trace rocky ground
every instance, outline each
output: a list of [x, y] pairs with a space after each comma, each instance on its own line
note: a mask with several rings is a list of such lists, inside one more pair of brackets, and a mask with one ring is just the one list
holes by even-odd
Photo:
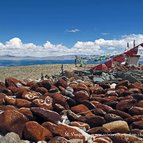
[[143, 143], [143, 84], [138, 82], [132, 83], [127, 80], [121, 80], [114, 83], [110, 82], [101, 82], [95, 83], [88, 77], [82, 78], [72, 74], [68, 77], [60, 77], [57, 81], [50, 79], [38, 81], [24, 81], [13, 78], [6, 78], [4, 82], [0, 82], [0, 124], [0, 131], [1, 133], [0, 142], [8, 142], [8, 140], [15, 140], [14, 143], [33, 142], [41, 141], [51, 143], [115, 143], [136, 143], [134, 142]]

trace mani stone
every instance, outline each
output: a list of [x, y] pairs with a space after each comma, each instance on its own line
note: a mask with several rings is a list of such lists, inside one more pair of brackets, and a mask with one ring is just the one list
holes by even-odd
[[128, 134], [124, 133], [126, 134], [117, 134], [114, 136], [112, 136], [112, 139], [114, 143], [142, 143], [143, 141], [143, 139], [132, 134]]
[[112, 121], [114, 122], [107, 123], [102, 126], [114, 133], [127, 133], [129, 131], [129, 127], [127, 123], [128, 122], [122, 121]]
[[[82, 139], [83, 143], [85, 141], [85, 137], [83, 133], [79, 131], [81, 131], [82, 130], [77, 127], [70, 126], [65, 124], [58, 124], [56, 127], [54, 132], [58, 135], [59, 135], [68, 139]], [[82, 131], [84, 132], [83, 129]]]
[[18, 134], [14, 133], [15, 132], [11, 132], [9, 133], [8, 133], [3, 137], [0, 138], [0, 143], [25, 143], [23, 142], [22, 142]]
[[32, 107], [31, 109], [32, 113], [38, 117], [39, 116], [42, 118], [46, 121], [51, 121], [52, 123], [56, 123], [60, 121], [61, 121], [61, 116], [56, 112], [46, 109], [38, 107]]
[[[57, 136], [53, 138], [48, 143], [70, 143], [70, 142], [72, 143], [74, 143], [74, 142], [71, 142], [71, 140], [68, 140], [65, 138], [60, 136]], [[76, 143], [76, 142], [75, 143]]]
[[19, 108], [18, 111], [23, 114], [30, 120], [34, 120], [34, 117], [30, 109], [31, 108], [21, 107], [23, 108]]
[[85, 116], [86, 118], [85, 122], [89, 124], [91, 128], [92, 127], [95, 127], [103, 125], [105, 122], [105, 121], [104, 117], [103, 117], [96, 115], [92, 114], [94, 115], [87, 115]]
[[77, 114], [85, 115], [89, 114], [92, 115], [92, 112], [84, 105], [83, 104], [79, 104], [79, 105], [74, 106], [71, 108], [71, 112], [72, 111]]
[[19, 108], [24, 107], [28, 107], [28, 109], [31, 105], [31, 102], [25, 99], [16, 99], [16, 101], [15, 105]]
[[132, 123], [132, 127], [134, 128], [143, 129], [143, 121], [141, 119], [140, 121], [136, 121]]
[[47, 129], [42, 126], [41, 125], [34, 121], [30, 121], [25, 124], [24, 132], [23, 130], [24, 137], [25, 139], [37, 142], [37, 141], [48, 140], [52, 138], [52, 133]]
[[4, 101], [6, 94], [2, 93], [0, 93], [0, 94], [0, 105], [5, 103], [5, 99]]
[[89, 100], [89, 95], [87, 91], [81, 90], [82, 91], [78, 91], [74, 93], [75, 97], [75, 100], [80, 103], [82, 103], [84, 101]]
[[45, 109], [52, 110], [53, 108], [52, 103], [53, 105], [53, 99], [51, 97], [47, 96], [45, 99], [36, 99], [32, 101], [32, 105], [36, 107], [40, 107]]
[[119, 116], [115, 114], [106, 114], [104, 118], [105, 118], [106, 122], [110, 122], [119, 120], [123, 120], [122, 117]]
[[5, 134], [6, 133], [10, 132], [14, 132], [17, 133], [21, 138], [22, 136], [23, 129], [25, 125], [25, 124], [28, 120], [23, 114], [15, 110], [6, 110], [0, 114], [0, 124], [1, 122], [0, 127], [0, 131]]
[[90, 134], [107, 134], [111, 132], [107, 129], [103, 127], [96, 127], [89, 129], [87, 132]]
[[67, 100], [63, 95], [59, 93], [55, 93], [52, 97], [53, 99], [53, 103], [56, 104], [56, 103], [61, 105], [66, 109], [70, 108], [69, 107], [67, 101]]
[[70, 140], [67, 141], [69, 142], [63, 141], [61, 141], [56, 139], [56, 141], [52, 140], [53, 138], [48, 142], [51, 143], [85, 143], [86, 134], [89, 138], [90, 135], [85, 132], [81, 129], [77, 127], [71, 126], [64, 124], [61, 123], [57, 124], [57, 125], [50, 122], [45, 122], [41, 125], [43, 126], [51, 131], [54, 137], [56, 137], [56, 136], [61, 138], [61, 137], [65, 139], [65, 138]]
[[134, 115], [143, 115], [143, 108], [141, 107], [134, 106], [130, 108], [129, 113], [129, 114]]
[[[96, 135], [93, 135], [91, 142], [94, 143], [114, 143], [112, 141], [108, 136], [100, 135], [94, 134]], [[89, 140], [89, 142], [90, 142], [90, 141]]]
[[7, 78], [5, 79], [5, 83], [6, 87], [12, 86], [17, 87], [18, 87], [22, 86], [21, 81], [18, 80], [14, 78], [10, 77], [11, 78]]

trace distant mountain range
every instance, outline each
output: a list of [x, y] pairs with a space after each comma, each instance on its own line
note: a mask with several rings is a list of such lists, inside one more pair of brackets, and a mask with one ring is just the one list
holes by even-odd
[[18, 56], [4, 55], [5, 56], [0, 56], [0, 60], [27, 60], [25, 59], [30, 60], [28, 59], [33, 60], [71, 60], [75, 58], [75, 56], [71, 55], [66, 56], [68, 55], [60, 56], [56, 56], [42, 57], [33, 57], [29, 56], [23, 57]]
[[[23, 57], [17, 56], [7, 55], [3, 55], [5, 56], [0, 56], [0, 60], [27, 60], [25, 59], [30, 60], [28, 59], [33, 60], [74, 60], [75, 59], [75, 55], [68, 55], [56, 56], [42, 57], [33, 57], [29, 56]], [[80, 55], [78, 56], [85, 57], [93, 57], [94, 56], [95, 58], [95, 55]], [[96, 57], [98, 57], [97, 54]]]

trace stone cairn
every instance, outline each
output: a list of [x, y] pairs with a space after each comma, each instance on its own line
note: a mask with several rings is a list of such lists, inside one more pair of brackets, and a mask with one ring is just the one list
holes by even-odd
[[127, 80], [120, 81], [113, 86], [112, 83], [105, 82], [101, 82], [97, 84], [93, 83], [91, 79], [81, 80], [76, 79], [73, 77], [68, 78], [66, 77], [62, 77], [55, 81], [50, 80], [32, 81], [23, 81], [13, 78], [9, 78], [5, 79], [5, 82], [0, 82], [0, 134], [1, 132], [0, 142], [4, 142], [5, 139], [12, 140], [10, 137], [11, 134], [17, 138], [18, 142], [24, 142], [28, 141], [35, 142], [41, 141], [51, 143], [131, 143], [136, 142], [140, 143], [143, 142], [143, 84], [137, 82], [135, 83], [131, 83]]

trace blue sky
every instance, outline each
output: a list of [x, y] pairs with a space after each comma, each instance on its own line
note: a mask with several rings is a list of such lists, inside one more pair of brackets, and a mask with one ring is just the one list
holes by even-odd
[[[123, 39], [124, 35], [131, 37], [133, 35], [136, 40], [140, 42], [142, 40], [143, 19], [142, 21], [143, 7], [143, 0], [0, 0], [0, 41], [1, 45], [6, 46], [6, 42], [8, 42], [12, 39], [16, 37], [20, 39], [23, 44], [32, 43], [37, 46], [42, 46], [48, 41], [56, 46], [60, 44], [61, 45], [67, 48], [74, 48], [78, 41], [85, 42], [95, 42], [95, 40], [103, 39], [107, 41], [116, 39], [119, 40]], [[136, 37], [140, 37], [141, 39], [136, 39]], [[110, 48], [114, 46], [111, 44]]]

